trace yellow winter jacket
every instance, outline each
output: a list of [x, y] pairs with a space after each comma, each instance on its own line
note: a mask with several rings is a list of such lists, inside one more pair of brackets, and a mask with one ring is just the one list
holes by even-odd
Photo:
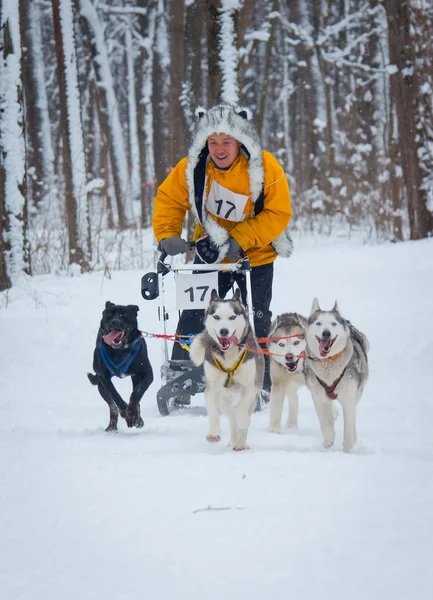
[[[291, 206], [289, 186], [282, 167], [272, 154], [263, 150], [264, 183], [264, 209], [254, 217], [254, 203], [251, 196], [248, 172], [248, 158], [241, 152], [229, 169], [223, 171], [217, 168], [213, 161], [209, 160], [206, 167], [206, 196], [208, 195], [213, 181], [235, 193], [249, 196], [244, 209], [244, 219], [238, 223], [212, 215], [210, 216], [235, 239], [248, 256], [253, 267], [273, 262], [277, 255], [270, 243], [278, 237], [286, 228], [291, 218]], [[158, 242], [168, 237], [181, 236], [186, 211], [191, 208], [186, 172], [188, 158], [183, 158], [159, 187], [155, 198], [152, 223], [155, 236]], [[192, 239], [196, 240], [206, 234], [198, 222]]]

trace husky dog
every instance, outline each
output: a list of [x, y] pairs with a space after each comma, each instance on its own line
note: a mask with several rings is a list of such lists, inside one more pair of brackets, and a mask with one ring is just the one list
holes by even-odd
[[[251, 415], [256, 406], [258, 394], [262, 387], [264, 372], [264, 359], [248, 319], [248, 315], [241, 303], [241, 290], [237, 289], [231, 300], [222, 300], [214, 289], [212, 293], [210, 303], [205, 315], [203, 332], [195, 337], [190, 347], [190, 359], [197, 365], [204, 364], [205, 380], [206, 384], [205, 397], [209, 420], [209, 432], [206, 438], [211, 443], [221, 441], [220, 430], [219, 408], [229, 418], [232, 450], [248, 449], [246, 441]], [[247, 347], [254, 351], [249, 352]]]
[[303, 367], [306, 345], [304, 334], [307, 323], [306, 318], [296, 313], [285, 313], [278, 316], [271, 326], [269, 336], [271, 340], [267, 347], [270, 353], [270, 369], [272, 385], [270, 403], [270, 421], [268, 431], [280, 433], [283, 407], [285, 397], [288, 397], [289, 409], [287, 423], [287, 427], [297, 428], [298, 418], [298, 388], [305, 384], [305, 378]]
[[356, 407], [361, 397], [368, 375], [368, 359], [369, 343], [366, 337], [349, 322], [342, 317], [336, 301], [331, 311], [322, 311], [315, 297], [306, 328], [307, 351], [312, 360], [303, 361], [307, 385], [311, 391], [324, 439], [324, 446], [328, 448], [333, 445], [335, 438], [333, 407], [332, 400], [338, 400], [343, 409], [344, 429], [343, 450], [348, 453], [356, 443]]

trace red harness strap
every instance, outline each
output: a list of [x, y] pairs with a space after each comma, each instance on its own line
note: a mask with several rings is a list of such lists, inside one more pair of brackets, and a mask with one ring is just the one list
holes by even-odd
[[325, 389], [325, 392], [328, 398], [333, 399], [331, 400], [337, 399], [338, 396], [334, 391], [337, 386], [343, 377], [345, 373], [347, 367], [346, 367], [341, 374], [338, 379], [333, 382], [332, 385], [328, 385], [316, 375], [316, 377], [321, 386]]

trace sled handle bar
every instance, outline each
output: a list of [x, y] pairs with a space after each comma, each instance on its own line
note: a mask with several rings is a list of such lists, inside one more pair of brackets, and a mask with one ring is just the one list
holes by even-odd
[[[205, 271], [207, 272], [215, 270], [220, 271], [224, 270], [233, 271], [249, 271], [251, 268], [249, 259], [243, 250], [241, 253], [241, 261], [234, 263], [215, 263], [206, 264], [208, 263], [197, 264], [181, 267], [177, 267], [174, 269], [169, 265], [164, 262], [167, 257], [167, 251], [162, 250], [157, 262], [157, 273], [164, 275], [171, 271], [169, 270], [181, 271], [185, 270], [190, 271], [192, 270], [197, 271]], [[195, 241], [187, 241], [190, 249], [195, 247]]]
[[[170, 271], [170, 267], [165, 264], [164, 262], [167, 257], [168, 256], [166, 251], [165, 250], [161, 250], [160, 255], [157, 262], [157, 273], [161, 273], [164, 275]], [[195, 247], [195, 241], [188, 241], [187, 244], [188, 242], [189, 249]]]

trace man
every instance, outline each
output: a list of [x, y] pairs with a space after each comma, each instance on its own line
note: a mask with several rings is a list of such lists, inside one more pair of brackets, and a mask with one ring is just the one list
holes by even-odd
[[[279, 162], [269, 153], [262, 149], [258, 135], [249, 118], [249, 111], [226, 104], [221, 104], [206, 111], [200, 108], [196, 113], [198, 118], [188, 156], [179, 162], [160, 186], [155, 199], [152, 224], [159, 247], [171, 255], [187, 252], [188, 243], [180, 237], [186, 211], [193, 208], [198, 222], [192, 239], [198, 241], [196, 262], [236, 262], [243, 251], [249, 257], [251, 268], [252, 300], [256, 335], [261, 338], [267, 335], [271, 321], [270, 305], [272, 297], [273, 263], [277, 255], [289, 256], [291, 252], [291, 241], [286, 231], [291, 215], [290, 193], [287, 179]], [[204, 311], [184, 310], [178, 325], [177, 333], [184, 335], [201, 332]], [[236, 281], [240, 288], [245, 303], [245, 279], [243, 275], [223, 271], [219, 276], [219, 296], [224, 297]], [[187, 358], [178, 344], [174, 346], [172, 359]], [[266, 368], [264, 390], [270, 390], [269, 372]]]

